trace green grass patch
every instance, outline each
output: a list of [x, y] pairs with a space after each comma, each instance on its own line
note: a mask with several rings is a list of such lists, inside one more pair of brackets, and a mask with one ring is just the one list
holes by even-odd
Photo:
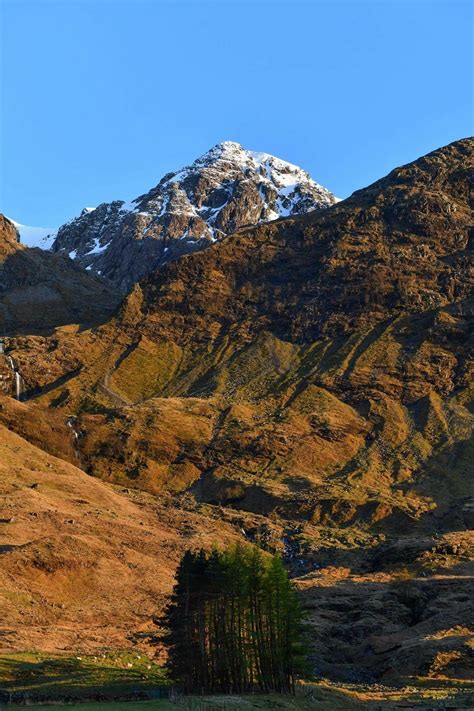
[[[178, 706], [166, 699], [158, 699], [151, 701], [112, 701], [79, 703], [69, 703], [63, 706], [69, 711], [150, 711], [155, 708], [158, 711], [176, 711]], [[1, 711], [5, 711], [15, 708], [19, 710], [25, 708], [29, 711], [57, 711], [62, 706], [54, 705], [37, 705], [24, 707], [22, 706], [10, 706], [6, 707], [0, 706]]]
[[54, 656], [37, 653], [13, 654], [0, 656], [0, 667], [1, 691], [16, 694], [28, 693], [33, 697], [58, 697], [89, 698], [97, 693], [116, 696], [167, 686], [168, 682], [164, 669], [145, 656], [137, 653], [110, 653], [103, 654], [67, 656], [58, 655]]
[[[67, 704], [65, 708], [69, 711], [153, 711], [209, 711], [311, 711], [316, 708], [320, 711], [353, 711], [354, 707], [351, 705], [343, 707], [338, 706], [328, 707], [312, 701], [285, 695], [273, 694], [269, 695], [241, 696], [210, 696], [198, 697], [194, 696], [182, 697], [174, 701], [166, 699], [161, 699], [150, 701], [122, 701], [79, 703]], [[37, 705], [27, 707], [29, 711], [58, 711], [58, 706]]]

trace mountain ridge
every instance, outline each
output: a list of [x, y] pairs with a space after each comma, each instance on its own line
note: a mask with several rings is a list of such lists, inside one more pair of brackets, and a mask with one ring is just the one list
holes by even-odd
[[[469, 204], [470, 174], [473, 140], [465, 139], [448, 145], [394, 171], [326, 211], [304, 215], [253, 228], [244, 228], [216, 249], [177, 261], [143, 280], [138, 287], [149, 310], [152, 299], [162, 299], [164, 312], [180, 305], [169, 293], [173, 279], [182, 280], [191, 264], [188, 277], [193, 280], [193, 298], [186, 308], [189, 320], [193, 313], [207, 307], [215, 313], [219, 306], [209, 298], [206, 272], [229, 268], [230, 298], [224, 299], [221, 315], [226, 318], [234, 311], [232, 288], [263, 269], [271, 269], [265, 287], [274, 295], [280, 290], [284, 298], [296, 286], [304, 291], [304, 304], [298, 303], [286, 316], [279, 310], [273, 315], [278, 329], [291, 338], [311, 338], [300, 321], [307, 316], [316, 335], [352, 329], [358, 317], [364, 322], [376, 322], [394, 311], [419, 312], [468, 296], [470, 292], [472, 273], [469, 265], [471, 208]], [[288, 254], [272, 267], [272, 261], [282, 246]], [[258, 330], [254, 307], [249, 312], [249, 321]], [[272, 312], [271, 300], [269, 306], [263, 304], [267, 315]], [[265, 249], [272, 244], [267, 257], [263, 257]], [[443, 243], [438, 237], [441, 231], [444, 237]], [[413, 277], [420, 270], [420, 280]], [[260, 254], [256, 260], [252, 250]]]

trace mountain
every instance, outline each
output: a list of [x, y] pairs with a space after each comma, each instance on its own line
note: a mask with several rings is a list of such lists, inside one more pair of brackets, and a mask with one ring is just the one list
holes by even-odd
[[[37, 649], [45, 656], [53, 653], [93, 655], [127, 650], [135, 655], [160, 653], [154, 620], [162, 613], [171, 590], [175, 567], [186, 549], [234, 541], [259, 540], [260, 545], [284, 555], [288, 564], [297, 568], [300, 558], [295, 530], [280, 520], [219, 507], [195, 507], [183, 497], [156, 497], [128, 488], [112, 486], [86, 474], [77, 467], [40, 449], [0, 424], [0, 559], [0, 631], [3, 655]], [[360, 568], [360, 551], [348, 549], [346, 559], [353, 571], [333, 561], [331, 565], [319, 565], [296, 581], [311, 624], [312, 662], [317, 673], [336, 680], [355, 682], [413, 683], [413, 678], [422, 675], [434, 684], [449, 684], [453, 679], [462, 694], [462, 680], [469, 680], [472, 655], [469, 645], [469, 627], [472, 616], [472, 571], [468, 568], [469, 542], [467, 534], [451, 533], [432, 539], [409, 540], [388, 548], [367, 549], [362, 572]], [[10, 401], [9, 409], [24, 415], [28, 407], [41, 425], [49, 415], [38, 407]], [[397, 578], [396, 566], [408, 563], [413, 570], [423, 571], [419, 577]], [[0, 418], [8, 400], [0, 396]]]
[[4, 216], [0, 214], [0, 334], [44, 331], [64, 324], [95, 323], [109, 318], [119, 301], [118, 292], [106, 281], [86, 272], [70, 261], [61, 256], [39, 249], [26, 248], [19, 241], [19, 234], [14, 224]]
[[104, 203], [95, 208], [85, 208], [79, 217], [60, 227], [52, 246], [53, 251], [64, 254], [77, 261], [84, 267], [110, 279], [124, 291], [128, 291], [134, 283], [147, 274], [185, 254], [205, 248], [245, 225], [274, 220], [283, 216], [300, 214], [334, 204], [337, 200], [330, 192], [313, 181], [307, 173], [298, 167], [267, 154], [248, 151], [237, 143], [227, 141], [217, 145], [190, 165], [177, 172], [165, 175], [155, 188], [129, 203], [118, 200], [111, 203]]
[[[460, 524], [469, 517], [468, 443], [473, 424], [470, 409], [472, 314], [470, 271], [470, 169], [473, 141], [465, 140], [450, 145], [403, 167], [330, 209], [241, 230], [208, 249], [172, 262], [136, 285], [112, 320], [98, 329], [44, 340], [32, 339], [10, 345], [28, 387], [43, 403], [58, 403], [81, 416], [85, 433], [81, 441], [85, 468], [103, 477], [156, 491], [191, 489], [201, 501], [233, 501], [241, 508], [270, 512], [275, 506], [287, 516], [390, 531], [413, 522], [424, 529]], [[116, 410], [116, 414], [100, 415], [104, 408]]]
[[[472, 168], [474, 140], [465, 138], [426, 155], [326, 209], [244, 227], [204, 249], [168, 263], [138, 281], [109, 319], [91, 328], [67, 328], [3, 339], [24, 381], [24, 402], [0, 403], [0, 423], [38, 448], [71, 462], [71, 441], [78, 467], [106, 486], [156, 505], [167, 500], [177, 516], [169, 526], [183, 526], [180, 535], [205, 534], [212, 524], [214, 542], [231, 535], [280, 553], [299, 586], [313, 626], [313, 671], [348, 681], [408, 682], [415, 677], [453, 681], [467, 678], [472, 654], [468, 625], [472, 587], [474, 504], [472, 496], [473, 429]], [[50, 534], [54, 550], [62, 550], [54, 529]], [[132, 592], [128, 606], [136, 610], [138, 592]], [[187, 531], [185, 510], [193, 516], [191, 531]]]
[[[128, 299], [129, 309], [139, 300], [143, 304], [141, 329], [154, 339], [174, 337], [181, 345], [190, 340], [211, 344], [221, 338], [230, 329], [246, 339], [265, 329], [294, 343], [309, 343], [322, 336], [350, 335], [357, 329], [365, 329], [402, 314], [416, 314], [459, 302], [470, 295], [472, 284], [469, 258], [472, 250], [470, 227], [472, 213], [470, 205], [472, 141], [458, 142], [394, 171], [384, 178], [328, 210], [242, 230], [211, 250], [175, 262], [144, 279]], [[127, 322], [127, 308], [123, 308], [122, 322]], [[214, 324], [213, 331], [202, 327]]]

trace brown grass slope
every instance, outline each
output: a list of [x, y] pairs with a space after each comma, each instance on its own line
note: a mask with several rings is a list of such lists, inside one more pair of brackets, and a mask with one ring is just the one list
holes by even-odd
[[2, 651], [40, 649], [50, 653], [67, 649], [89, 651], [108, 647], [117, 648], [131, 647], [138, 642], [141, 649], [146, 649], [150, 639], [157, 631], [151, 618], [159, 614], [171, 589], [175, 567], [185, 549], [235, 537], [231, 527], [219, 522], [207, 521], [205, 527], [197, 514], [182, 511], [150, 497], [133, 495], [126, 491], [111, 488], [72, 465], [33, 446], [17, 435], [0, 426], [0, 646]]
[[[171, 587], [177, 562], [186, 548], [247, 539], [257, 534], [265, 548], [284, 550], [290, 536], [278, 523], [224, 509], [183, 508], [184, 501], [159, 498], [102, 483], [69, 464], [45, 453], [0, 425], [0, 643], [2, 653], [37, 650], [47, 653], [96, 654], [116, 649], [161, 655], [161, 647], [155, 644], [157, 629], [153, 620], [161, 613]], [[365, 573], [357, 550], [347, 557], [353, 567], [327, 566], [296, 581], [312, 627], [313, 642], [311, 655], [314, 672], [339, 680], [355, 682], [415, 683], [420, 676], [427, 684], [440, 683], [450, 686], [469, 683], [472, 654], [472, 536], [454, 533], [434, 539], [412, 540], [366, 554]], [[318, 537], [317, 527], [305, 529], [304, 535]]]

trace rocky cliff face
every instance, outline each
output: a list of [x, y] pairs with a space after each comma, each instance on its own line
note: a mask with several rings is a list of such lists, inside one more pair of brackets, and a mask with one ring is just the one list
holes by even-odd
[[205, 248], [245, 225], [251, 225], [285, 216], [302, 214], [334, 204], [337, 200], [329, 191], [316, 183], [300, 168], [267, 154], [251, 152], [232, 142], [222, 142], [181, 171], [165, 175], [155, 188], [130, 203], [118, 201], [83, 210], [80, 216], [60, 228], [52, 247], [53, 251], [65, 254], [76, 260], [84, 267], [110, 279], [125, 291], [145, 275], [185, 254]]
[[20, 238], [19, 234], [13, 222], [8, 219], [4, 215], [0, 214], [0, 257], [3, 261], [9, 254], [12, 254], [17, 251]]

